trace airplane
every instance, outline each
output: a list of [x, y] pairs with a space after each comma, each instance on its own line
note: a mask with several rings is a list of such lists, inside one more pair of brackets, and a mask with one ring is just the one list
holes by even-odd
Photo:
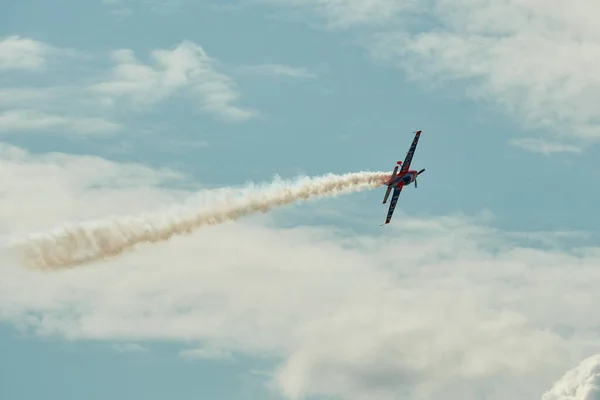
[[[408, 185], [414, 182], [415, 188], [417, 188], [417, 176], [424, 172], [425, 168], [418, 171], [409, 169], [420, 137], [421, 130], [417, 131], [404, 161], [397, 161], [397, 165], [395, 166], [390, 179], [384, 183], [387, 187], [383, 201], [383, 205], [386, 203], [392, 189], [394, 190], [390, 203], [385, 223], [381, 225], [389, 224], [395, 209], [398, 199], [403, 188]], [[398, 171], [399, 165], [401, 168], [399, 172]]]

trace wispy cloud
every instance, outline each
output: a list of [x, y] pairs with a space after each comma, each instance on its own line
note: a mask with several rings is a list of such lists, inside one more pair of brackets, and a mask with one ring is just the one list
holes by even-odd
[[[46, 86], [29, 86], [27, 77], [20, 75], [11, 78], [11, 85], [5, 85], [0, 91], [0, 104], [5, 109], [0, 115], [0, 130], [7, 133], [40, 132], [65, 133], [85, 135], [112, 134], [122, 131], [124, 127], [118, 120], [127, 112], [148, 110], [169, 99], [186, 99], [198, 105], [198, 109], [228, 121], [241, 121], [260, 115], [256, 111], [239, 107], [235, 104], [242, 96], [232, 78], [217, 70], [218, 62], [208, 56], [202, 47], [190, 42], [184, 42], [172, 49], [161, 49], [151, 52], [153, 64], [147, 65], [139, 61], [131, 50], [123, 49], [114, 51], [111, 56], [117, 65], [110, 70], [101, 72], [97, 70], [84, 77], [77, 77], [67, 84], [53, 82], [51, 78]], [[4, 66], [27, 66], [31, 68], [40, 68], [46, 65], [42, 56], [18, 57], [14, 55], [5, 57]], [[18, 38], [14, 40], [23, 48], [54, 49], [58, 54], [62, 50], [43, 43]], [[61, 73], [73, 65], [61, 65]], [[23, 54], [43, 54], [42, 50], [36, 53], [32, 50]]]
[[120, 50], [113, 52], [112, 58], [117, 64], [106, 81], [92, 85], [89, 90], [102, 97], [103, 104], [116, 107], [123, 104], [138, 109], [142, 109], [170, 98], [178, 92], [182, 92], [193, 99], [201, 109], [228, 120], [244, 120], [258, 116], [255, 111], [234, 106], [241, 96], [234, 79], [216, 70], [216, 60], [209, 57], [202, 47], [191, 42], [185, 41], [172, 50], [161, 49], [153, 51], [151, 55], [155, 65], [146, 65], [139, 61], [131, 50]]
[[100, 118], [91, 118], [72, 116], [63, 116], [48, 114], [42, 112], [30, 110], [22, 110], [18, 109], [0, 113], [0, 131], [9, 132], [36, 131], [63, 131], [68, 133], [97, 134], [115, 133], [122, 129], [122, 125]]
[[[4, 133], [26, 133], [47, 132], [58, 134], [96, 135], [117, 133], [122, 130], [122, 125], [106, 114], [97, 103], [85, 93], [85, 84], [76, 76], [67, 84], [54, 80], [55, 74], [60, 77], [60, 73], [69, 72], [71, 68], [77, 68], [71, 63], [55, 63], [56, 60], [61, 60], [63, 56], [70, 56], [77, 53], [72, 50], [60, 48], [49, 44], [31, 39], [13, 36], [0, 44], [0, 49], [13, 49], [8, 52], [1, 51], [5, 61], [0, 61], [5, 67], [9, 66], [16, 70], [43, 70], [46, 75], [45, 86], [31, 85], [29, 77], [17, 71], [0, 90], [0, 105], [4, 109], [0, 114], [0, 130]], [[76, 57], [71, 61], [82, 62], [84, 58]], [[11, 53], [10, 57], [5, 55]]]
[[120, 344], [115, 344], [113, 347], [117, 352], [122, 353], [144, 353], [148, 351], [146, 348], [138, 344], [134, 343], [124, 343]]
[[383, 24], [393, 22], [401, 11], [414, 11], [421, 8], [419, 0], [258, 0], [264, 3], [268, 3], [276, 5], [282, 5], [294, 7], [308, 7], [319, 15], [324, 17], [328, 27], [335, 29], [345, 29], [358, 26], [380, 26]]
[[581, 153], [583, 148], [570, 144], [566, 144], [559, 142], [550, 141], [542, 138], [522, 138], [520, 139], [514, 139], [508, 142], [510, 145], [522, 148], [529, 151], [545, 154], [560, 153], [560, 152], [573, 153]]
[[216, 348], [198, 348], [196, 349], [185, 350], [180, 352], [180, 356], [186, 359], [220, 359], [232, 357], [231, 356], [230, 352], [224, 349]]
[[[204, 2], [196, 2], [192, 0], [102, 0], [102, 3], [112, 11], [116, 15], [120, 17], [129, 17], [133, 15], [137, 5], [144, 5], [147, 10], [163, 15], [167, 13], [176, 13], [185, 11], [187, 7], [199, 5], [205, 6]], [[212, 4], [211, 2], [207, 2], [206, 6]]]
[[124, 125], [115, 121], [113, 116], [106, 112], [98, 101], [91, 96], [87, 95], [85, 86], [76, 84], [66, 87], [30, 87], [16, 86], [0, 89], [0, 104], [6, 111], [0, 113], [0, 130], [9, 133], [29, 133], [46, 132], [62, 134], [89, 135], [113, 134], [122, 130]]
[[263, 0], [272, 4], [290, 6], [315, 11], [325, 18], [327, 27], [339, 29], [362, 28], [362, 42], [375, 58], [396, 65], [411, 78], [427, 85], [444, 85], [449, 82], [457, 82], [463, 86], [465, 95], [474, 100], [493, 104], [501, 112], [511, 115], [521, 122], [526, 129], [546, 129], [561, 135], [575, 135], [587, 140], [600, 140], [600, 109], [596, 106], [600, 101], [600, 28], [595, 16], [600, 14], [600, 3], [583, 0], [576, 0], [567, 8], [557, 7], [554, 2], [535, 1], [435, 0], [428, 2], [407, 0]]
[[493, 103], [501, 110], [519, 118], [526, 128], [544, 128], [563, 135], [575, 135], [589, 139], [600, 139], [599, 110], [593, 105], [600, 101], [600, 80], [595, 72], [600, 68], [600, 28], [590, 17], [600, 12], [600, 6], [595, 3], [577, 0], [578, 5], [560, 11], [548, 2], [502, 3], [461, 0], [460, 6], [439, 0], [429, 14], [444, 28], [413, 34], [408, 32], [384, 33], [374, 36], [371, 47], [375, 56], [395, 62], [416, 79], [443, 84], [445, 80], [463, 81], [468, 97]]
[[303, 68], [277, 64], [263, 64], [265, 65], [244, 66], [239, 68], [238, 71], [245, 74], [267, 75], [274, 76], [278, 76], [278, 75], [296, 78], [317, 78], [316, 74], [309, 72], [307, 69]]

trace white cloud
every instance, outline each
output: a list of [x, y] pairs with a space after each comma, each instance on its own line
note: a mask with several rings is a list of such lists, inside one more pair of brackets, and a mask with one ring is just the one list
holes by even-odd
[[47, 130], [56, 131], [64, 131], [85, 134], [98, 134], [113, 133], [121, 130], [122, 126], [116, 123], [99, 118], [92, 118], [69, 116], [70, 117], [47, 114], [42, 112], [30, 110], [12, 110], [0, 114], [0, 131], [10, 132], [31, 131], [43, 131]]
[[[182, 180], [186, 177], [171, 170], [158, 170], [134, 164], [117, 164], [100, 158], [88, 156], [70, 156], [62, 154], [46, 154], [42, 156], [34, 156], [17, 147], [0, 143], [0, 179], [3, 183], [3, 190], [7, 195], [0, 211], [0, 233], [5, 234], [15, 234], [35, 229], [49, 229], [67, 219], [98, 218], [115, 213], [131, 213], [169, 201], [173, 201], [178, 192], [174, 190], [162, 192], [155, 187]], [[52, 208], [52, 212], [44, 212], [44, 204]], [[69, 198], [77, 198], [78, 206]], [[45, 196], [51, 194], [51, 199]]]
[[[36, 132], [71, 133], [83, 135], [92, 134], [113, 134], [123, 130], [123, 125], [116, 120], [127, 112], [133, 110], [142, 111], [170, 98], [183, 97], [197, 103], [199, 108], [227, 120], [244, 120], [259, 115], [256, 111], [240, 108], [235, 105], [241, 96], [233, 79], [216, 70], [217, 61], [207, 56], [200, 46], [190, 42], [183, 42], [173, 50], [155, 50], [152, 54], [154, 65], [146, 65], [137, 60], [132, 50], [118, 50], [111, 53], [117, 64], [109, 73], [82, 77], [74, 76], [67, 85], [54, 82], [50, 74], [44, 86], [29, 86], [27, 78], [16, 76], [0, 90], [0, 103], [5, 109], [0, 116], [0, 130], [9, 133]], [[25, 39], [18, 39], [27, 42], [37, 43], [42, 49], [55, 49], [49, 45]], [[72, 68], [71, 64], [60, 68]]]
[[197, 4], [197, 2], [190, 2], [190, 0], [102, 0], [102, 2], [107, 7], [115, 14], [120, 17], [128, 17], [134, 14], [134, 11], [138, 5], [142, 5], [146, 7], [146, 9], [163, 15], [167, 13], [180, 12], [186, 11], [185, 6], [192, 6], [204, 5], [204, 1]]
[[[65, 134], [89, 135], [112, 134], [121, 130], [123, 126], [101, 111], [98, 105], [85, 91], [79, 77], [73, 76], [68, 86], [57, 84], [55, 72], [70, 72], [67, 68], [73, 68], [73, 64], [58, 64], [55, 69], [48, 66], [48, 59], [52, 56], [75, 54], [70, 50], [63, 49], [38, 41], [14, 36], [0, 43], [0, 53], [12, 55], [3, 61], [0, 55], [0, 68], [12, 66], [13, 69], [44, 69], [46, 73], [42, 84], [30, 85], [30, 78], [21, 74], [15, 74], [0, 90], [0, 104], [4, 109], [0, 114], [0, 129], [3, 133], [46, 132]], [[74, 62], [80, 62], [83, 58], [75, 58]]]
[[584, 360], [576, 367], [565, 374], [561, 379], [557, 381], [551, 389], [543, 395], [542, 400], [596, 400], [600, 399], [600, 355], [595, 355]]
[[[340, 229], [299, 227], [284, 230], [262, 217], [214, 227], [155, 246], [142, 246], [139, 251], [105, 263], [50, 274], [20, 269], [9, 251], [0, 254], [0, 319], [42, 334], [75, 339], [115, 340], [119, 343], [161, 339], [178, 341], [199, 351], [184, 350], [182, 356], [214, 356], [243, 351], [253, 355], [273, 355], [284, 359], [273, 378], [278, 388], [290, 397], [313, 394], [340, 395], [347, 399], [397, 399], [400, 389], [413, 398], [480, 399], [483, 392], [491, 399], [539, 398], [555, 378], [584, 355], [600, 351], [598, 301], [600, 249], [580, 247], [567, 252], [550, 245], [563, 236], [536, 234], [539, 242], [547, 241], [547, 250], [525, 247], [524, 234], [501, 232], [487, 226], [488, 216], [473, 218], [454, 216], [417, 220], [401, 213], [384, 237], [354, 236]], [[0, 210], [0, 235], [7, 239], [27, 231], [44, 230], [67, 221], [146, 211], [181, 200], [190, 193], [157, 187], [180, 175], [136, 165], [124, 165], [92, 157], [57, 155], [33, 156], [11, 146], [2, 146], [0, 157], [0, 179], [3, 183], [3, 206]]]
[[[494, 398], [531, 398], [523, 395], [537, 394], [535, 386], [527, 387], [519, 378], [535, 377], [539, 367], [551, 371], [561, 364], [565, 345], [558, 335], [537, 330], [525, 322], [525, 317], [502, 310], [482, 310], [473, 303], [473, 299], [463, 298], [457, 301], [429, 290], [422, 294], [399, 294], [398, 299], [388, 298], [395, 307], [385, 306], [384, 298], [380, 299], [381, 309], [377, 311], [376, 304], [319, 321], [298, 346], [284, 365], [277, 378], [285, 394], [294, 399], [312, 395], [340, 396], [345, 399], [447, 398], [452, 399], [477, 399], [476, 392], [487, 391]], [[490, 386], [490, 380], [504, 381], [510, 386], [498, 389]]]
[[212, 348], [200, 348], [182, 351], [180, 354], [183, 358], [190, 359], [219, 359], [228, 358], [232, 355], [226, 350], [214, 347]]
[[265, 65], [245, 66], [238, 69], [243, 73], [251, 74], [272, 75], [279, 75], [291, 77], [296, 78], [316, 78], [316, 75], [308, 71], [304, 68], [294, 67], [284, 65], [276, 64], [263, 64]]
[[0, 115], [0, 131], [8, 133], [34, 133], [47, 132], [64, 134], [66, 133], [80, 135], [100, 135], [117, 133], [123, 129], [122, 123], [114, 121], [113, 117], [104, 111], [96, 99], [89, 96], [84, 87], [75, 85], [70, 87], [52, 86], [40, 87], [14, 86], [0, 89], [0, 105], [6, 109]]
[[526, 129], [541, 129], [565, 136], [574, 135], [587, 140], [600, 140], [600, 112], [596, 105], [600, 100], [600, 78], [596, 71], [600, 69], [600, 28], [596, 17], [600, 12], [600, 3], [583, 0], [576, 0], [568, 4], [557, 0], [460, 0], [406, 1], [384, 0], [371, 1], [355, 0], [264, 0], [273, 4], [311, 7], [327, 18], [329, 26], [341, 28], [359, 27], [367, 24], [370, 30], [363, 40], [373, 56], [381, 60], [395, 64], [406, 72], [409, 77], [428, 85], [456, 82], [463, 84], [466, 95], [473, 99], [485, 101], [514, 116], [521, 121]]
[[581, 147], [569, 144], [551, 141], [546, 140], [542, 138], [523, 138], [521, 139], [514, 139], [508, 142], [513, 146], [518, 147], [534, 152], [545, 154], [550, 154], [562, 152], [573, 153], [581, 153], [582, 151]]
[[258, 0], [264, 3], [297, 7], [309, 7], [326, 18], [328, 27], [336, 29], [344, 29], [356, 26], [380, 25], [383, 23], [389, 23], [394, 21], [399, 13], [403, 11], [417, 11], [421, 7], [418, 0]]
[[117, 63], [108, 81], [90, 86], [92, 91], [103, 96], [103, 103], [119, 107], [121, 100], [135, 108], [144, 108], [165, 100], [179, 92], [183, 91], [197, 101], [200, 108], [229, 120], [243, 120], [257, 116], [255, 111], [240, 108], [234, 105], [241, 96], [237, 89], [235, 81], [215, 68], [216, 61], [208, 56], [202, 47], [188, 41], [185, 41], [172, 50], [154, 50], [151, 55], [155, 66], [145, 65], [139, 61], [131, 50], [118, 50], [113, 53], [113, 58]]
[[19, 70], [37, 70], [46, 67], [46, 57], [53, 53], [54, 49], [43, 42], [18, 36], [10, 36], [0, 40], [0, 70], [10, 70], [14, 69]]
[[125, 343], [121, 344], [116, 344], [112, 347], [118, 352], [123, 353], [144, 353], [148, 351], [146, 348], [138, 344], [134, 343]]

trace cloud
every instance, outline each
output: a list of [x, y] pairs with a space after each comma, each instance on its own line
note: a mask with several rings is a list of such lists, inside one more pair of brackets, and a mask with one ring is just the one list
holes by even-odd
[[12, 35], [4, 38], [0, 42], [0, 70], [38, 70], [43, 69], [46, 65], [46, 58], [54, 52], [53, 48], [42, 42], [35, 40]]
[[229, 352], [222, 349], [216, 348], [200, 348], [188, 350], [181, 351], [180, 354], [183, 358], [188, 359], [219, 359], [228, 358], [231, 356]]
[[239, 68], [240, 72], [248, 74], [269, 75], [274, 76], [278, 75], [296, 78], [316, 78], [315, 74], [311, 73], [304, 68], [294, 67], [284, 65], [276, 64], [264, 64], [266, 65], [247, 66]]
[[352, 0], [264, 0], [271, 4], [304, 7], [315, 10], [327, 19], [327, 26], [340, 29], [361, 28], [362, 43], [376, 59], [395, 65], [405, 72], [410, 79], [415, 79], [425, 85], [439, 87], [451, 83], [459, 83], [468, 98], [493, 105], [502, 112], [514, 116], [527, 129], [539, 129], [567, 137], [574, 136], [590, 141], [600, 139], [600, 110], [595, 106], [600, 100], [600, 78], [596, 72], [600, 67], [600, 29], [595, 17], [600, 11], [600, 3], [583, 0], [574, 0], [568, 8], [558, 1], [518, 0], [435, 0], [428, 2], [383, 0], [372, 1]]
[[600, 355], [595, 355], [584, 360], [576, 367], [565, 374], [561, 379], [557, 381], [551, 389], [543, 395], [542, 400], [596, 400], [600, 399]]
[[[155, 246], [140, 246], [138, 251], [116, 260], [52, 274], [20, 269], [9, 250], [0, 251], [0, 320], [37, 333], [74, 340], [98, 340], [124, 342], [167, 340], [185, 344], [182, 356], [226, 354], [270, 355], [283, 361], [274, 367], [273, 384], [290, 399], [312, 394], [375, 399], [397, 398], [402, 390], [411, 398], [480, 399], [484, 392], [489, 399], [536, 398], [585, 351], [599, 352], [597, 327], [600, 321], [595, 305], [600, 301], [598, 268], [600, 248], [582, 246], [562, 251], [563, 235], [503, 232], [490, 227], [489, 215], [467, 217], [459, 215], [421, 219], [400, 214], [385, 236], [360, 236], [340, 228], [278, 227], [278, 213], [214, 227]], [[176, 172], [108, 161], [97, 157], [56, 154], [34, 155], [6, 144], [0, 148], [0, 178], [3, 183], [3, 206], [0, 210], [0, 235], [6, 243], [22, 233], [48, 229], [70, 221], [148, 212], [196, 197], [192, 192], [170, 188], [169, 182], [188, 179]]]
[[[44, 69], [43, 80], [32, 83], [30, 76], [19, 74], [17, 70], [0, 90], [0, 105], [4, 109], [0, 114], [0, 132], [11, 134], [47, 132], [57, 134], [96, 135], [112, 134], [121, 131], [123, 126], [104, 113], [99, 105], [86, 91], [80, 75], [73, 72], [73, 63], [49, 64], [48, 59], [55, 60], [58, 55], [74, 55], [74, 51], [60, 48], [49, 44], [29, 39], [13, 36], [0, 44], [0, 49], [8, 42], [5, 48], [12, 49], [12, 54], [21, 54], [10, 58], [13, 69]], [[61, 82], [61, 73], [69, 74], [69, 83], [65, 84]], [[75, 57], [74, 62], [82, 62], [85, 58]], [[16, 68], [19, 64], [23, 68]], [[13, 49], [21, 49], [20, 52]]]
[[92, 85], [89, 90], [102, 96], [103, 102], [116, 108], [123, 104], [139, 109], [149, 107], [167, 99], [182, 91], [193, 98], [201, 109], [228, 120], [244, 120], [257, 116], [255, 111], [239, 108], [233, 104], [242, 96], [237, 90], [235, 80], [215, 69], [216, 61], [208, 56], [202, 47], [188, 41], [184, 41], [172, 50], [159, 49], [152, 52], [153, 66], [145, 65], [139, 61], [131, 50], [117, 50], [111, 55], [117, 66], [113, 68], [110, 78], [106, 81]]
[[545, 154], [550, 154], [562, 152], [571, 153], [581, 153], [582, 149], [578, 146], [556, 142], [546, 140], [542, 138], [524, 138], [520, 139], [514, 139], [509, 142], [512, 146], [519, 147], [534, 152]]
[[122, 353], [144, 353], [148, 351], [146, 348], [138, 344], [134, 343], [125, 343], [121, 344], [115, 344], [113, 347], [117, 352]]
[[[437, 296], [432, 300], [426, 300], [426, 294], [418, 296], [425, 305], [407, 304], [399, 310], [383, 306], [382, 312], [371, 307], [324, 320], [306, 335], [302, 342], [282, 367], [277, 378], [285, 394], [293, 399], [315, 395], [340, 396], [345, 399], [363, 399], [427, 398], [477, 399], [476, 392], [491, 392], [492, 398], [524, 398], [527, 393], [535, 394], [535, 387], [527, 388], [518, 378], [535, 376], [536, 370], [546, 362], [545, 368], [560, 365], [562, 355], [552, 354], [552, 349], [562, 349], [564, 345], [558, 335], [546, 333], [528, 326], [523, 316], [500, 310], [495, 313], [481, 310], [465, 299], [450, 301], [446, 317], [440, 303], [451, 299]], [[493, 388], [491, 380], [509, 383], [510, 387], [502, 389]], [[419, 308], [421, 316], [405, 311], [405, 306]], [[407, 299], [397, 299], [391, 303], [400, 307]]]
[[[0, 179], [3, 183], [3, 189], [7, 195], [0, 211], [0, 233], [5, 236], [38, 229], [48, 229], [67, 220], [77, 220], [81, 218], [99, 218], [114, 214], [139, 212], [147, 207], [163, 204], [161, 200], [174, 201], [179, 192], [173, 189], [165, 192], [156, 189], [164, 185], [182, 182], [186, 182], [186, 177], [178, 172], [165, 169], [154, 169], [135, 164], [117, 164], [98, 157], [86, 156], [71, 156], [59, 153], [51, 153], [35, 156], [20, 148], [0, 142]], [[51, 208], [52, 212], [43, 212], [44, 203]], [[74, 195], [78, 200], [74, 202], [68, 198]]]
[[[188, 0], [102, 0], [102, 3], [112, 12], [119, 17], [129, 17], [134, 14], [134, 10], [140, 5], [144, 6], [147, 10], [163, 15], [167, 13], [180, 12], [184, 12], [188, 8], [184, 6], [196, 6], [199, 4], [192, 3]], [[204, 5], [202, 1], [199, 5]]]
[[0, 105], [6, 110], [0, 114], [0, 131], [11, 134], [22, 133], [38, 133], [45, 132], [63, 134], [88, 135], [105, 135], [117, 133], [123, 130], [123, 125], [115, 120], [113, 116], [103, 110], [100, 103], [86, 92], [85, 87], [74, 84], [70, 86], [52, 86], [40, 87], [14, 86], [0, 89]]
[[328, 27], [334, 29], [346, 29], [358, 26], [375, 26], [395, 21], [399, 13], [403, 11], [414, 11], [419, 10], [420, 5], [418, 0], [262, 0], [260, 2], [299, 8], [302, 7], [308, 7], [320, 15], [324, 16]]
[[71, 117], [47, 114], [42, 112], [29, 110], [12, 110], [0, 114], [0, 131], [12, 132], [13, 133], [23, 131], [43, 131], [47, 130], [56, 131], [66, 131], [84, 134], [101, 134], [118, 132], [122, 129], [122, 125], [99, 118]]
[[[118, 64], [108, 72], [100, 71], [94, 66], [85, 69], [95, 71], [84, 76], [75, 73], [67, 83], [61, 82], [58, 75], [49, 72], [69, 73], [71, 65], [64, 65], [56, 71], [49, 71], [42, 85], [30, 85], [30, 78], [17, 74], [0, 91], [0, 105], [5, 109], [0, 116], [0, 130], [7, 133], [42, 132], [85, 135], [115, 134], [124, 130], [124, 124], [118, 121], [127, 113], [133, 111], [145, 111], [168, 99], [185, 99], [197, 104], [198, 108], [226, 120], [240, 121], [258, 116], [259, 112], [235, 106], [241, 96], [234, 79], [216, 70], [217, 61], [209, 57], [200, 46], [187, 41], [170, 50], [159, 49], [152, 52], [153, 65], [146, 65], [137, 60], [132, 50], [125, 49], [113, 51], [112, 58]], [[18, 40], [35, 43], [42, 49], [52, 49], [56, 52], [64, 51], [46, 44], [25, 39]]]

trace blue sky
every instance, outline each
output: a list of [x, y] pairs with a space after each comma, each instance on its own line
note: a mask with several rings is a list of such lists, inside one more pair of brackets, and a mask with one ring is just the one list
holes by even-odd
[[68, 222], [166, 207], [201, 190], [296, 176], [392, 169], [405, 155], [416, 129], [424, 131], [412, 166], [427, 169], [416, 188], [404, 190], [392, 226], [384, 231], [376, 226], [384, 220], [383, 189], [286, 208], [140, 250], [116, 260], [53, 274], [22, 270], [9, 253], [2, 255], [4, 281], [0, 283], [0, 397], [11, 400], [88, 398], [139, 399], [185, 398], [244, 399], [283, 399], [307, 396], [386, 399], [401, 390], [427, 400], [440, 394], [474, 400], [482, 390], [494, 398], [541, 397], [569, 369], [598, 352], [600, 319], [595, 314], [598, 261], [596, 207], [600, 198], [596, 140], [600, 137], [596, 104], [600, 97], [598, 29], [592, 17], [599, 7], [581, 0], [571, 10], [541, 2], [346, 0], [181, 1], [125, 0], [44, 2], [4, 0], [0, 17], [0, 135], [4, 206], [0, 216], [2, 237], [47, 229]]

